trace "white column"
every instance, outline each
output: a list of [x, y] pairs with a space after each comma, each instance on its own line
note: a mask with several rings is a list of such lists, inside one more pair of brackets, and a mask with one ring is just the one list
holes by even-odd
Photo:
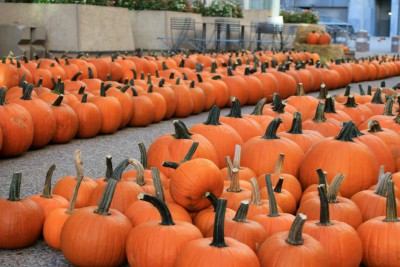
[[271, 16], [279, 16], [280, 10], [280, 0], [264, 0], [264, 9], [272, 10], [271, 11]]
[[399, 8], [400, 10], [399, 2], [397, 1], [392, 0], [391, 5], [391, 9], [390, 28], [390, 35], [391, 37], [400, 35], [399, 34]]

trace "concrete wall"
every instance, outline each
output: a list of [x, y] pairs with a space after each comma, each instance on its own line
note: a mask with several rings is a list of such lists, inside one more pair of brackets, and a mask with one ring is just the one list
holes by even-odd
[[130, 27], [129, 11], [125, 8], [103, 7], [86, 5], [62, 4], [26, 4], [0, 3], [0, 9], [1, 13], [0, 20], [0, 24], [16, 24], [32, 26], [43, 26], [46, 30], [46, 49], [53, 51], [103, 51], [134, 50], [135, 48], [133, 36]]

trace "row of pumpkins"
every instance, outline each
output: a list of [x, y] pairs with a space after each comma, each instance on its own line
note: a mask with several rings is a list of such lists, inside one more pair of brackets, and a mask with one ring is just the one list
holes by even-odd
[[[0, 221], [0, 248], [18, 248], [28, 246], [36, 241], [42, 233], [48, 245], [61, 251], [69, 262], [77, 266], [118, 266], [127, 260], [131, 266], [348, 266], [359, 266], [361, 262], [367, 266], [398, 266], [400, 221], [397, 215], [400, 210], [399, 196], [400, 192], [400, 118], [392, 113], [399, 110], [394, 89], [387, 88], [371, 88], [374, 97], [348, 91], [334, 99], [322, 91], [320, 99], [302, 94], [302, 84], [298, 84], [298, 95], [281, 102], [276, 94], [272, 104], [266, 104], [266, 98], [259, 101], [253, 114], [242, 115], [240, 102], [233, 98], [230, 114], [221, 117], [219, 107], [212, 106], [206, 122], [196, 124], [189, 129], [179, 120], [172, 121], [176, 132], [160, 136], [147, 149], [140, 143], [141, 161], [129, 157], [113, 168], [111, 156], [106, 157], [106, 176], [96, 179], [84, 177], [79, 150], [74, 156], [77, 174], [60, 178], [51, 193], [51, 179], [55, 166], [51, 167], [47, 174], [43, 193], [20, 200], [21, 173], [14, 173], [8, 199], [0, 199], [0, 211], [4, 219]], [[125, 171], [128, 166], [134, 166], [134, 170]]]
[[90, 138], [100, 134], [111, 134], [127, 126], [134, 127], [141, 127], [173, 117], [179, 118], [209, 110], [214, 105], [220, 108], [230, 105], [230, 97], [235, 96], [242, 105], [253, 105], [265, 97], [269, 103], [277, 92], [283, 100], [295, 94], [298, 83], [302, 83], [305, 92], [319, 90], [323, 84], [328, 89], [343, 87], [351, 83], [400, 75], [400, 62], [398, 57], [379, 57], [366, 59], [360, 62], [346, 62], [342, 60], [321, 64], [318, 55], [305, 52], [295, 52], [277, 53], [269, 51], [255, 54], [247, 52], [228, 54], [199, 55], [177, 55], [172, 58], [150, 57], [70, 58], [25, 60], [21, 62], [11, 59], [4, 59], [0, 66], [0, 116], [0, 157], [9, 157], [21, 155], [29, 149], [37, 149], [50, 144], [66, 143], [75, 138]]

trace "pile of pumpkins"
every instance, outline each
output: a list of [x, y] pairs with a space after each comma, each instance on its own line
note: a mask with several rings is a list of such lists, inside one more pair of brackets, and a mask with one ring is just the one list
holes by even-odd
[[[179, 120], [173, 120], [174, 132], [158, 137], [147, 149], [140, 143], [141, 159], [127, 158], [114, 167], [111, 156], [106, 157], [105, 176], [95, 179], [84, 176], [79, 150], [74, 156], [77, 173], [59, 178], [52, 192], [51, 179], [55, 166], [51, 166], [46, 176], [43, 193], [20, 200], [21, 173], [14, 173], [8, 199], [0, 199], [0, 248], [19, 248], [32, 245], [42, 234], [49, 247], [60, 250], [70, 263], [77, 266], [118, 266], [127, 261], [132, 266], [150, 267], [211, 266], [359, 266], [361, 262], [367, 266], [398, 266], [400, 223], [399, 213], [400, 167], [400, 117], [397, 93], [394, 89], [383, 87], [369, 89], [373, 95], [352, 92], [351, 88], [334, 99], [322, 88], [319, 98], [304, 95], [302, 83], [297, 86], [297, 94], [282, 101], [276, 93], [270, 104], [265, 97], [259, 101], [251, 114], [241, 114], [241, 101], [233, 97], [229, 114], [221, 117], [219, 108], [213, 105], [205, 122], [196, 124], [189, 129]], [[126, 170], [129, 165], [135, 169]]]
[[145, 56], [117, 56], [98, 58], [81, 57], [75, 58], [64, 57], [59, 59], [40, 58], [20, 61], [12, 58], [4, 58], [0, 66], [0, 157], [12, 157], [21, 155], [29, 149], [38, 149], [50, 143], [55, 144], [66, 143], [75, 138], [91, 138], [99, 134], [111, 134], [125, 127], [143, 127], [172, 117], [179, 118], [209, 110], [214, 105], [220, 108], [230, 106], [230, 97], [236, 97], [242, 105], [255, 105], [260, 99], [265, 98], [271, 103], [274, 94], [278, 92], [281, 98], [285, 99], [295, 94], [297, 84], [302, 82], [305, 92], [317, 91], [323, 83], [326, 89], [341, 88], [352, 82], [381, 79], [400, 74], [400, 57], [379, 56], [355, 61], [338, 60], [326, 63], [320, 62], [318, 54], [292, 51], [285, 52], [263, 51], [255, 53], [244, 51], [235, 53], [193, 54], [189, 55], [181, 54], [169, 57]]
[[307, 44], [316, 45], [327, 45], [331, 44], [331, 36], [327, 33], [323, 31], [321, 33], [317, 33], [314, 29], [313, 31], [309, 32], [306, 37], [306, 42]]

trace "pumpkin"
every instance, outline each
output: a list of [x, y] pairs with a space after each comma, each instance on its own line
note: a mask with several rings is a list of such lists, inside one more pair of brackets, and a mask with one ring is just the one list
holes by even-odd
[[268, 73], [266, 70], [265, 64], [261, 64], [261, 71], [259, 72], [254, 73], [253, 75], [261, 81], [263, 88], [262, 86], [263, 94], [262, 98], [263, 97], [267, 99], [267, 101], [271, 101], [273, 97], [274, 94], [279, 92], [279, 88], [281, 88], [279, 84], [278, 78], [273, 75], [272, 73]]
[[194, 80], [190, 82], [189, 87], [188, 89], [192, 99], [193, 103], [193, 107], [192, 112], [191, 114], [195, 115], [200, 113], [205, 109], [206, 101], [206, 96], [203, 90], [195, 84], [195, 82]]
[[331, 42], [331, 38], [329, 34], [325, 32], [324, 32], [319, 36], [318, 43], [320, 45], [329, 45]]
[[309, 33], [308, 33], [306, 37], [306, 43], [309, 44], [318, 44], [319, 39], [320, 35], [321, 34], [319, 34], [314, 31], [313, 31]]
[[[71, 264], [81, 266], [120, 266], [126, 259], [125, 248], [128, 235], [132, 227], [129, 221], [123, 214], [116, 210], [109, 208], [117, 182], [115, 179], [109, 179], [108, 185], [98, 206], [91, 206], [79, 209], [72, 213], [65, 223], [61, 232], [61, 250], [64, 256]], [[108, 244], [112, 244], [113, 249], [109, 249]], [[97, 249], [92, 251], [93, 247]], [[96, 238], [91, 237], [96, 236]]]
[[83, 170], [82, 165], [81, 157], [81, 153], [78, 149], [74, 154], [74, 161], [75, 167], [77, 171], [77, 176], [65, 176], [58, 180], [54, 187], [53, 194], [60, 195], [67, 199], [71, 201], [72, 193], [78, 181], [81, 176], [85, 178], [83, 178], [77, 198], [75, 206], [77, 208], [89, 206], [88, 205], [91, 193], [97, 185], [95, 181], [88, 177], [84, 177]]
[[74, 110], [70, 106], [63, 103], [64, 95], [60, 94], [57, 99], [51, 106], [53, 112], [55, 116], [56, 122], [56, 131], [53, 136], [51, 140], [52, 143], [61, 144], [70, 142], [75, 136], [78, 130], [79, 124], [78, 118]]
[[44, 219], [46, 219], [49, 213], [53, 210], [59, 208], [65, 208], [68, 206], [68, 202], [64, 197], [56, 195], [51, 194], [51, 182], [53, 174], [57, 166], [53, 164], [49, 169], [46, 175], [46, 177], [43, 192], [42, 194], [38, 194], [30, 197], [29, 198], [37, 203], [41, 208], [43, 213]]
[[94, 104], [87, 101], [87, 94], [84, 94], [80, 102], [71, 104], [71, 107], [75, 112], [78, 118], [78, 129], [76, 137], [81, 138], [91, 138], [97, 135], [100, 131], [102, 124], [102, 120], [100, 111], [98, 107]]
[[224, 166], [225, 160], [225, 156], [230, 156], [232, 159], [234, 155], [235, 145], [243, 145], [243, 140], [239, 134], [230, 126], [226, 124], [220, 123], [219, 118], [220, 114], [220, 110], [217, 106], [213, 106], [209, 113], [207, 120], [203, 123], [196, 124], [190, 128], [190, 132], [196, 133], [202, 135], [207, 138], [214, 147], [217, 153], [218, 159], [218, 167], [221, 168], [226, 167]]
[[303, 232], [303, 226], [308, 217], [303, 214], [299, 214], [293, 222], [289, 231], [279, 232], [267, 238], [261, 245], [258, 252], [259, 261], [262, 266], [275, 266], [277, 263], [282, 266], [308, 266], [329, 266], [329, 255], [321, 243], [309, 235], [304, 233]]
[[[118, 87], [111, 87], [111, 88], [107, 90], [107, 95], [111, 97], [115, 97], [117, 99], [121, 106], [122, 110], [122, 117], [121, 122], [119, 126], [119, 130], [125, 127], [129, 122], [130, 121], [133, 114], [133, 102], [130, 95], [127, 91], [131, 86], [129, 85], [125, 85], [125, 86], [119, 89]], [[164, 102], [164, 100], [160, 95], [160, 100]], [[160, 109], [163, 109], [161, 108], [161, 104], [160, 103]]]
[[[242, 154], [242, 165], [250, 168], [255, 171], [257, 175], [266, 174], [264, 173], [272, 172], [280, 153], [284, 153], [287, 159], [283, 166], [283, 172], [291, 174], [295, 176], [298, 174], [299, 167], [304, 155], [304, 153], [298, 145], [292, 141], [283, 137], [281, 138], [276, 135], [276, 131], [283, 120], [278, 117], [271, 122], [266, 131], [264, 136], [260, 137], [254, 137], [245, 143]], [[268, 161], [264, 160], [268, 158]]]
[[337, 110], [335, 106], [335, 101], [331, 96], [329, 93], [326, 97], [325, 101], [324, 112], [325, 117], [329, 119], [334, 119], [340, 122], [345, 121], [347, 121], [351, 120], [351, 117], [344, 112], [340, 110]]
[[164, 165], [170, 166], [176, 169], [170, 180], [170, 193], [175, 202], [190, 211], [198, 211], [207, 207], [210, 205], [209, 201], [203, 197], [206, 192], [211, 192], [218, 197], [222, 194], [224, 184], [223, 180], [224, 180], [218, 167], [212, 162], [210, 160], [201, 158], [191, 159], [199, 143], [194, 142], [181, 164], [164, 163]]
[[340, 131], [340, 122], [335, 119], [329, 118], [328, 120], [325, 116], [324, 110], [324, 106], [325, 106], [323, 102], [319, 102], [314, 118], [310, 120], [305, 120], [303, 123], [303, 129], [308, 130], [313, 130], [318, 132], [322, 134], [323, 136], [328, 137], [337, 135]]
[[229, 181], [231, 176], [231, 171], [234, 167], [238, 170], [238, 174], [240, 186], [243, 186], [247, 188], [247, 189], [251, 189], [251, 185], [250, 185], [246, 182], [249, 182], [251, 178], [256, 176], [255, 172], [249, 168], [241, 166], [240, 162], [241, 160], [241, 146], [239, 145], [235, 145], [235, 152], [233, 160], [233, 164], [229, 156], [228, 156], [224, 159], [226, 159], [227, 167], [224, 167], [221, 171], [223, 177], [227, 177]]
[[155, 116], [154, 112], [155, 108], [154, 104], [148, 96], [144, 94], [140, 95], [138, 93], [134, 87], [131, 87], [133, 107], [133, 113], [130, 120], [128, 124], [129, 126], [134, 127], [138, 126], [142, 127], [146, 126], [150, 124], [154, 121], [154, 116]]
[[233, 72], [231, 67], [227, 67], [227, 75], [222, 78], [222, 82], [223, 81], [227, 84], [229, 91], [229, 93], [230, 97], [234, 97], [238, 99], [241, 105], [246, 105], [247, 101], [248, 103], [249, 95], [248, 84], [245, 79], [241, 76], [237, 75], [235, 76]]
[[311, 118], [314, 113], [314, 112], [318, 105], [318, 99], [312, 96], [305, 95], [305, 94], [302, 83], [299, 83], [297, 87], [297, 91], [295, 96], [290, 96], [286, 101], [287, 104], [295, 108], [299, 112], [303, 115], [304, 119], [308, 119]]
[[[398, 265], [398, 256], [400, 252], [400, 249], [398, 245], [398, 240], [400, 221], [397, 214], [397, 210], [394, 192], [393, 181], [388, 181], [388, 194], [386, 202], [386, 217], [382, 216], [371, 219], [363, 223], [357, 230], [362, 242], [363, 257], [362, 261], [365, 265], [374, 267], [375, 266], [390, 266], [394, 267]], [[381, 249], [384, 245], [385, 249]]]
[[83, 178], [85, 178], [81, 175], [78, 179], [72, 194], [71, 200], [69, 202], [68, 208], [58, 208], [51, 211], [46, 218], [44, 222], [43, 229], [43, 236], [45, 241], [48, 245], [54, 249], [59, 250], [61, 249], [61, 231], [63, 227], [65, 222], [74, 211], [75, 205], [76, 200], [78, 195], [78, 191]]
[[[126, 245], [126, 252], [129, 264], [132, 266], [155, 267], [160, 266], [174, 266], [175, 259], [179, 253], [190, 241], [202, 238], [201, 232], [194, 226], [188, 222], [178, 221], [174, 221], [167, 206], [159, 199], [148, 194], [139, 194], [139, 199], [150, 203], [156, 207], [161, 217], [161, 223], [157, 220], [144, 223], [137, 226], [129, 233]], [[160, 240], [165, 240], [161, 243], [159, 243]], [[162, 251], [162, 255], [160, 255], [160, 251]]]
[[246, 245], [232, 238], [226, 237], [224, 235], [224, 224], [226, 204], [226, 199], [220, 199], [217, 206], [214, 227], [213, 238], [204, 238], [191, 241], [186, 244], [180, 251], [177, 256], [174, 267], [185, 267], [189, 265], [193, 267], [209, 266], [210, 267], [224, 266], [228, 267], [239, 266], [249, 266], [256, 267], [260, 266], [259, 262], [256, 255], [252, 249]]
[[0, 220], [0, 249], [15, 249], [27, 247], [33, 244], [39, 237], [41, 233], [44, 220], [42, 209], [37, 203], [30, 199], [20, 199], [20, 189], [22, 174], [20, 173], [14, 173], [12, 179], [10, 187], [8, 199], [0, 199], [0, 210], [1, 214], [4, 219]]
[[244, 75], [242, 76], [245, 80], [247, 83], [248, 88], [249, 92], [249, 95], [247, 104], [252, 105], [254, 105], [267, 94], [267, 90], [264, 90], [263, 84], [260, 79], [252, 75], [250, 75], [250, 67], [248, 64], [245, 69]]
[[[285, 189], [281, 189], [284, 182], [284, 178], [280, 177], [275, 186], [273, 191], [277, 204], [281, 207], [283, 212], [293, 214], [296, 212], [297, 202], [292, 193]], [[265, 187], [260, 190], [261, 197], [265, 199], [268, 198], [268, 193], [269, 195], [268, 189]]]
[[320, 219], [306, 222], [303, 229], [303, 232], [313, 237], [322, 244], [329, 254], [330, 259], [329, 266], [346, 266], [351, 267], [360, 265], [362, 258], [362, 247], [361, 240], [356, 230], [346, 223], [334, 220], [330, 220], [329, 204], [326, 192], [325, 185], [319, 185], [318, 189], [320, 201]]
[[189, 116], [193, 111], [194, 104], [188, 86], [182, 83], [181, 85], [181, 81], [180, 78], [177, 78], [175, 84], [171, 86], [175, 94], [175, 96], [177, 104], [176, 109], [174, 115], [174, 117], [179, 117], [177, 118], [185, 117]]
[[153, 103], [155, 108], [154, 113], [154, 117], [153, 122], [155, 122], [156, 123], [161, 121], [165, 117], [167, 110], [167, 105], [166, 100], [163, 95], [153, 90], [153, 86], [151, 85], [150, 85], [147, 91], [147, 95], [146, 96], [150, 98], [150, 99]]
[[0, 127], [2, 134], [3, 138], [2, 142], [2, 146], [0, 150], [0, 156], [4, 156], [9, 157], [21, 155], [27, 151], [32, 143], [34, 132], [32, 118], [27, 110], [21, 106], [15, 103], [8, 104], [5, 102], [6, 88], [1, 86], [0, 91]]

